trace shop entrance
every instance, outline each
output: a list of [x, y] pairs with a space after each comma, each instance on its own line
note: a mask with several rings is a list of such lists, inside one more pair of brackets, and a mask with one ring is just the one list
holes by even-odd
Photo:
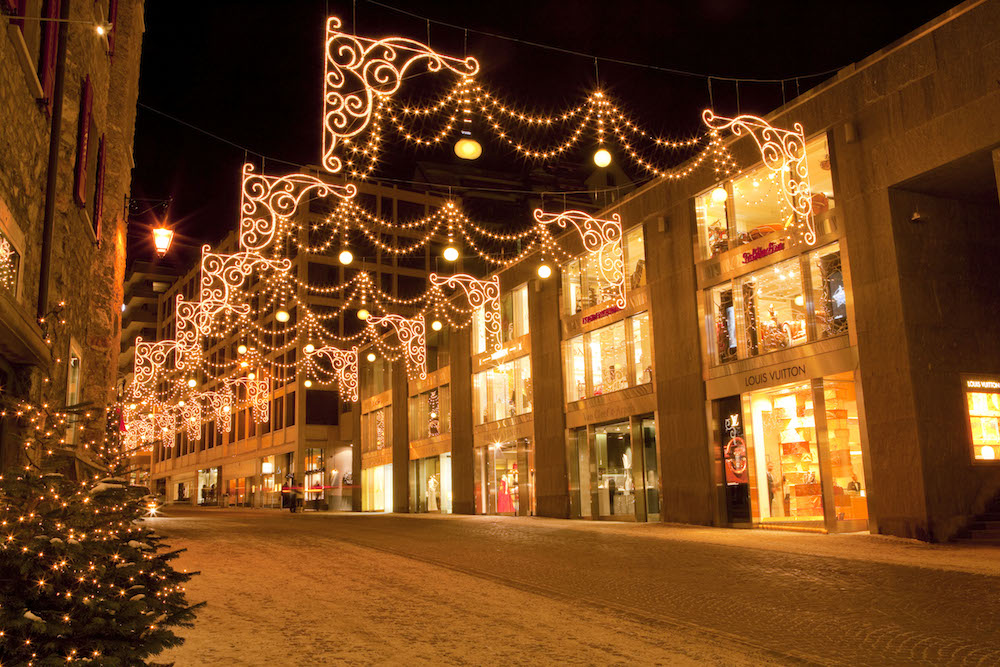
[[438, 456], [432, 456], [410, 461], [410, 503], [411, 511], [418, 512], [429, 512], [452, 513], [452, 494], [451, 455], [449, 451]]
[[623, 421], [577, 429], [570, 433], [570, 461], [571, 503], [574, 516], [637, 521], [658, 520], [660, 512], [660, 495], [654, 418], [646, 416]]
[[726, 490], [726, 509], [729, 523], [794, 524], [840, 531], [867, 529], [867, 495], [855, 387], [852, 373], [845, 373], [765, 389], [714, 401], [713, 412], [717, 425], [717, 455], [723, 467], [722, 476]]
[[536, 512], [534, 456], [531, 440], [526, 437], [514, 441], [493, 444], [476, 448], [475, 488], [476, 514], [498, 514], [528, 516], [534, 516]]

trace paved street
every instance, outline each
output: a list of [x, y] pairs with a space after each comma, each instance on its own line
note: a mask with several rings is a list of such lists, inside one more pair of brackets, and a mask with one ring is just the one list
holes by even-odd
[[178, 566], [203, 572], [190, 584], [189, 599], [208, 602], [183, 646], [156, 658], [178, 664], [489, 663], [567, 663], [860, 664], [1000, 664], [1000, 549], [929, 545], [867, 535], [838, 536], [495, 517], [299, 514], [260, 510], [172, 510], [152, 523], [177, 547], [188, 548]]

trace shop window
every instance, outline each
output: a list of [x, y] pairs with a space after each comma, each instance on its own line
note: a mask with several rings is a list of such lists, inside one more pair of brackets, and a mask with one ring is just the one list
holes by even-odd
[[768, 167], [761, 165], [732, 182], [732, 205], [734, 213], [734, 237], [735, 245], [746, 244], [781, 230], [797, 222], [794, 213], [788, 205], [783, 192], [781, 177], [787, 177], [786, 172], [773, 172]]
[[755, 487], [750, 493], [756, 493], [756, 503], [762, 520], [821, 520], [824, 515], [814, 409], [810, 383], [799, 384], [749, 394], [753, 439], [753, 463], [756, 473]]
[[503, 295], [500, 302], [501, 322], [501, 334], [502, 342], [506, 343], [513, 339], [528, 333], [529, 327], [528, 320], [527, 285], [523, 285]]
[[486, 351], [485, 307], [481, 306], [473, 312], [471, 325], [472, 349], [472, 354], [479, 354]]
[[[66, 403], [67, 408], [81, 403], [82, 357], [79, 347], [73, 341], [70, 346], [67, 374]], [[67, 444], [75, 444], [78, 430], [79, 430], [78, 415], [72, 414], [67, 417], [68, 426], [65, 438]]]
[[596, 396], [609, 393], [628, 387], [626, 342], [624, 321], [621, 321], [594, 331], [590, 335], [592, 387], [592, 394]]
[[979, 461], [996, 461], [1000, 456], [1000, 380], [994, 377], [988, 379], [980, 378], [964, 378], [966, 404], [972, 445], [973, 459]]
[[0, 231], [0, 289], [5, 289], [9, 291], [11, 295], [16, 295], [17, 289], [17, 284], [20, 266], [21, 255], [7, 237]]
[[714, 319], [715, 363], [725, 363], [736, 359], [738, 346], [737, 339], [736, 312], [731, 283], [727, 283], [711, 290]]
[[562, 274], [562, 283], [564, 307], [564, 312], [568, 315], [572, 315], [578, 313], [583, 310], [582, 293], [581, 263], [580, 259], [574, 259], [563, 265]]
[[566, 401], [570, 402], [585, 399], [587, 395], [585, 363], [585, 349], [583, 336], [579, 336], [564, 342], [564, 351], [566, 375]]
[[635, 371], [634, 385], [639, 385], [652, 382], [652, 364], [649, 313], [641, 313], [631, 318], [633, 348]]
[[473, 379], [474, 401], [476, 412], [474, 416], [476, 424], [499, 420], [531, 412], [532, 408], [532, 385], [530, 369], [530, 358], [525, 356], [476, 374]]
[[835, 511], [837, 520], [867, 520], [868, 516], [863, 458], [855, 387], [851, 373], [824, 379], [823, 388]]
[[725, 187], [721, 185], [696, 197], [695, 203], [699, 242], [702, 258], [707, 259], [727, 250], [729, 246], [729, 226], [727, 212], [727, 201], [729, 196]]
[[826, 338], [846, 333], [848, 329], [846, 295], [839, 243], [835, 243], [810, 253], [809, 264], [818, 339]]
[[627, 285], [631, 289], [637, 289], [647, 284], [644, 236], [644, 226], [640, 225], [628, 231], [625, 236], [625, 264]]
[[808, 142], [806, 146], [807, 156], [806, 160], [812, 194], [812, 201], [813, 215], [821, 218], [835, 206], [831, 160], [826, 134], [822, 134]]
[[806, 324], [806, 312], [799, 260], [794, 259], [773, 266], [742, 279], [741, 286], [744, 305], [744, 322], [748, 352], [751, 356], [768, 353], [805, 343], [807, 339]]

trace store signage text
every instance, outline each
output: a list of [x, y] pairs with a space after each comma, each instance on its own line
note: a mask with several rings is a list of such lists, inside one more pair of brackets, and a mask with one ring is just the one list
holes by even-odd
[[984, 389], [1000, 389], [1000, 381], [980, 380], [967, 380], [967, 388]]
[[602, 310], [582, 318], [581, 320], [581, 324], [586, 324], [618, 312], [622, 309], [615, 305], [612, 305]]
[[747, 264], [757, 260], [761, 259], [785, 249], [785, 243], [783, 240], [776, 242], [772, 241], [766, 246], [753, 248], [751, 251], [742, 253], [742, 258], [743, 264]]
[[806, 369], [805, 364], [785, 367], [777, 370], [749, 375], [744, 378], [744, 387], [750, 387], [773, 383], [778, 381], [806, 375]]

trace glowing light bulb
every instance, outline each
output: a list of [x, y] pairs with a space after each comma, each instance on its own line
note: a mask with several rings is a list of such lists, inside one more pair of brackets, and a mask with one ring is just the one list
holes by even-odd
[[436, 331], [440, 331], [442, 329], [443, 325], [440, 320], [436, 320], [432, 321], [431, 326], [432, 330]]
[[240, 363], [240, 367], [243, 368], [247, 368], [249, 365], [247, 361], [243, 361], [241, 362]]
[[357, 316], [360, 320], [365, 321], [369, 318], [370, 314], [368, 310], [364, 308], [362, 308], [357, 311]]
[[241, 355], [246, 353], [248, 349], [246, 345], [244, 344], [240, 344], [237, 349], [238, 354], [242, 354]]
[[231, 406], [227, 405], [223, 407], [223, 412], [227, 414], [231, 412]]
[[307, 379], [304, 382], [304, 386], [307, 388], [311, 387], [313, 383], [312, 382], [311, 380]]
[[447, 246], [443, 252], [443, 256], [446, 261], [452, 262], [456, 261], [459, 257], [459, 253], [458, 249], [453, 246]]
[[250, 372], [247, 376], [249, 380], [253, 380], [257, 377], [256, 376], [254, 372]]
[[546, 279], [550, 277], [552, 273], [551, 267], [544, 263], [538, 266], [537, 272], [538, 276], [543, 279]]
[[609, 166], [612, 160], [612, 156], [608, 150], [601, 148], [594, 153], [593, 158], [594, 163], [599, 167], [602, 168]]
[[311, 343], [310, 343], [305, 346], [304, 350], [306, 353], [310, 353], [314, 352], [315, 348], [315, 346]]
[[728, 194], [725, 188], [720, 186], [716, 188], [712, 191], [711, 197], [716, 203], [720, 203], [725, 202], [728, 197]]
[[290, 320], [290, 315], [287, 310], [283, 309], [279, 309], [275, 314], [275, 319], [279, 322], [284, 323]]
[[106, 34], [106, 30], [104, 26], [99, 24], [95, 28], [96, 33], [100, 36], [104, 36]]
[[799, 295], [794, 298], [794, 304], [798, 306], [802, 306], [804, 303], [804, 297], [801, 295]]
[[995, 460], [996, 456], [996, 453], [993, 447], [988, 445], [984, 445], [981, 450], [981, 455], [982, 459], [987, 460]]
[[186, 405], [186, 401], [182, 400], [181, 399], [178, 403], [179, 408], [180, 407], [184, 407]]
[[354, 258], [352, 253], [349, 249], [345, 248], [339, 253], [339, 260], [342, 265], [350, 265]]
[[480, 143], [473, 138], [467, 137], [463, 137], [455, 144], [454, 149], [455, 154], [460, 158], [466, 160], [474, 160], [480, 157], [482, 153], [482, 147]]
[[374, 362], [377, 358], [375, 354], [371, 352], [367, 354], [367, 360], [370, 362]]
[[197, 383], [197, 381], [193, 378], [192, 378], [187, 381], [187, 385], [191, 388], [192, 388], [196, 387]]

